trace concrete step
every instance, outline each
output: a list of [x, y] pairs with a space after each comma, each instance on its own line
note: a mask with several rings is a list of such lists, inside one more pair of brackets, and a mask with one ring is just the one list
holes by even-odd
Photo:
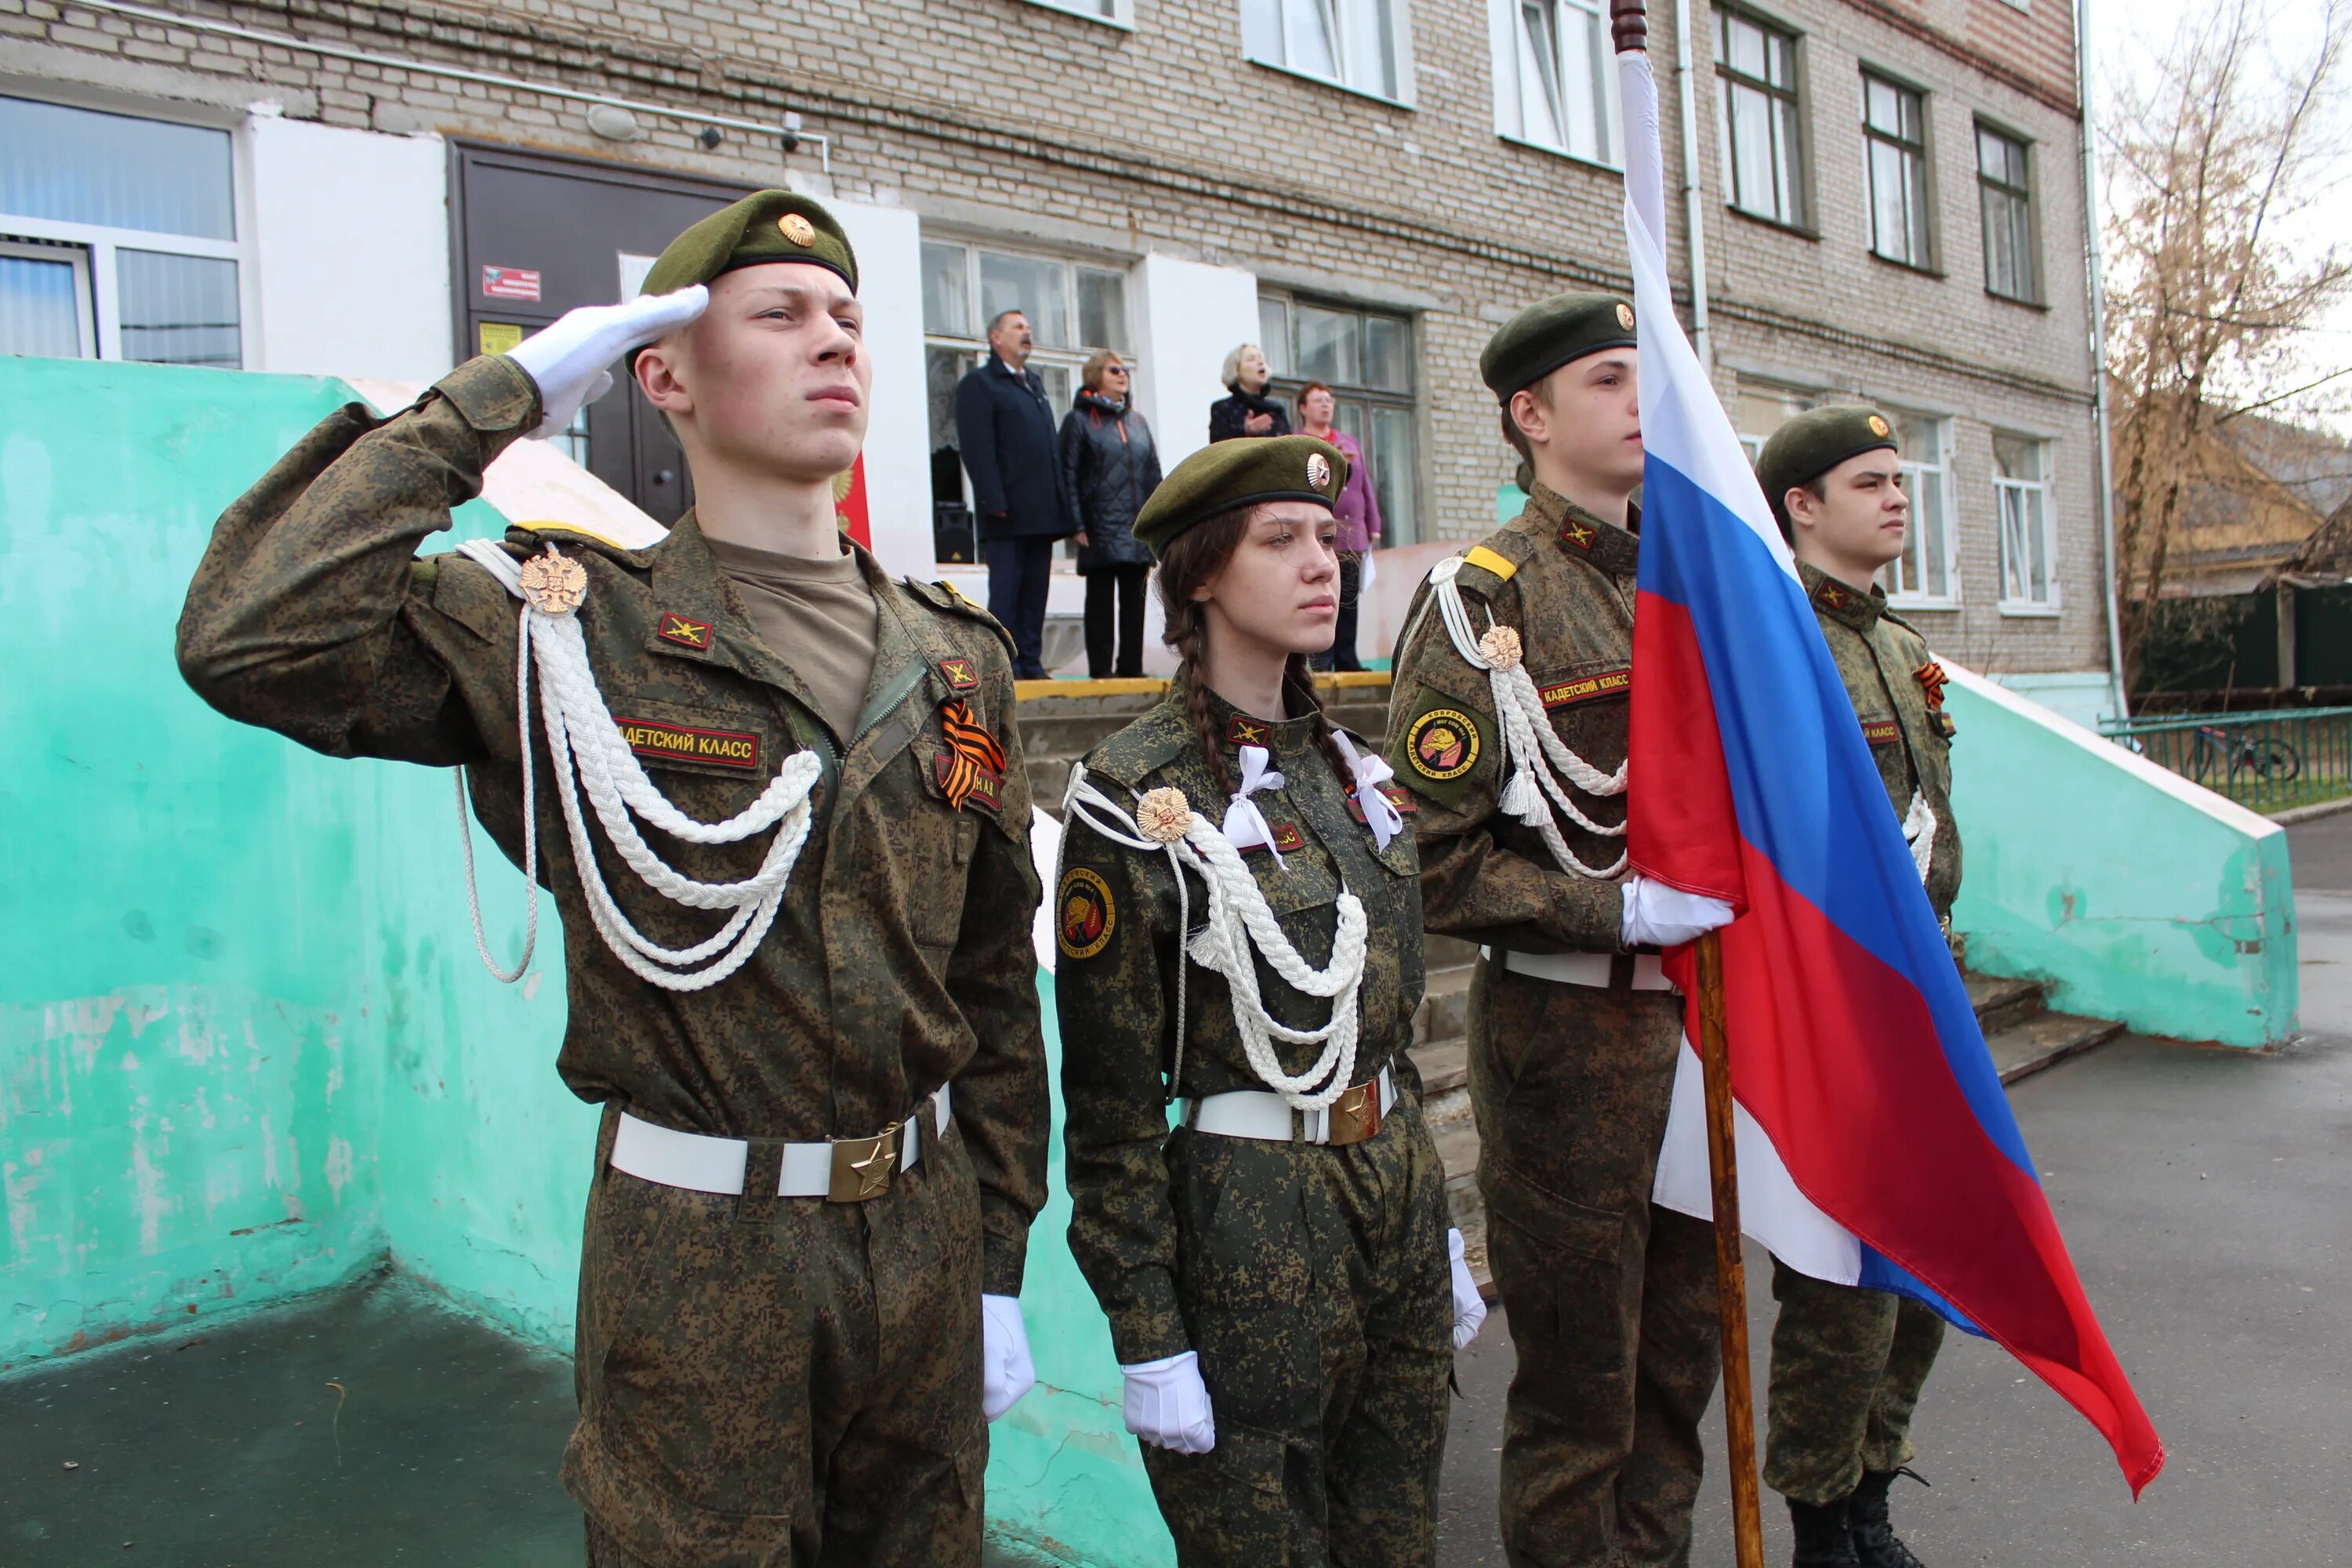
[[2095, 1047], [2123, 1033], [2124, 1026], [2119, 1023], [2041, 1010], [2022, 1022], [1988, 1036], [1988, 1045], [2003, 1085], [2008, 1085]]
[[1990, 976], [1964, 971], [1964, 980], [1982, 1032], [1989, 1037], [2023, 1023], [2045, 1011], [2046, 998], [2042, 985], [2035, 981]]
[[1426, 977], [1423, 997], [1415, 1017], [1414, 1043], [1417, 1047], [1461, 1038], [1466, 1032], [1466, 1013], [1472, 969], [1465, 966], [1436, 971]]

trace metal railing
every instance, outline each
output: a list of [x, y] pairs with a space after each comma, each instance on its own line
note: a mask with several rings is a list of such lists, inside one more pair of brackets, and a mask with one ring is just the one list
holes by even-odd
[[2185, 715], [2105, 723], [2101, 732], [2160, 765], [2258, 812], [2270, 813], [2352, 795], [2352, 707]]

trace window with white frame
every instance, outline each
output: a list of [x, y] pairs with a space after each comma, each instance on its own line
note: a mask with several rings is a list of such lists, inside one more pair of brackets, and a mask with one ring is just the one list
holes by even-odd
[[1872, 250], [1882, 258], [1921, 269], [1932, 268], [1929, 197], [1923, 94], [1865, 72], [1864, 76], [1864, 134], [1869, 186]]
[[2038, 257], [2033, 230], [2028, 143], [1980, 123], [1977, 127], [1980, 205], [1984, 240], [1986, 289], [1997, 296], [2029, 303], [2039, 302]]
[[1992, 437], [2002, 573], [2001, 609], [2013, 613], [2053, 612], [2061, 606], [2055, 557], [2055, 542], [2048, 489], [2048, 445], [2038, 438], [1996, 431]]
[[1504, 136], [1611, 166], [1619, 164], [1617, 86], [1605, 0], [1488, 0], [1498, 132]]
[[234, 368], [242, 366], [242, 327], [231, 138], [226, 131], [0, 95], [0, 353], [39, 353]]
[[1126, 27], [1132, 27], [1132, 0], [1030, 0], [1030, 3]]
[[1386, 99], [1402, 101], [1407, 94], [1410, 41], [1402, 25], [1404, 0], [1241, 0], [1244, 54], [1253, 60]]
[[934, 500], [938, 504], [961, 503], [967, 500], [955, 423], [955, 390], [963, 375], [989, 357], [988, 325], [1004, 310], [1020, 310], [1030, 324], [1035, 347], [1026, 368], [1038, 373], [1057, 419], [1073, 405], [1084, 361], [1097, 350], [1118, 351], [1132, 370], [1123, 270], [1052, 257], [950, 240], [925, 239], [919, 246]]
[[1272, 372], [1268, 391], [1291, 406], [1293, 429], [1299, 427], [1295, 399], [1307, 383], [1322, 382], [1331, 388], [1335, 403], [1334, 426], [1355, 438], [1362, 450], [1383, 522], [1383, 547], [1420, 542], [1414, 353], [1412, 321], [1401, 315], [1268, 290], [1259, 295], [1260, 344]]
[[1903, 486], [1911, 501], [1911, 518], [1903, 555], [1885, 568], [1882, 578], [1889, 596], [1898, 603], [1928, 605], [1957, 605], [1959, 597], [1949, 479], [1950, 422], [1933, 416], [1889, 412], [1895, 423]]

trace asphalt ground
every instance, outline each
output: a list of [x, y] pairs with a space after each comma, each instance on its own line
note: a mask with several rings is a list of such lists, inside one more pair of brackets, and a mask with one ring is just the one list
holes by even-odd
[[[2019, 1084], [2011, 1094], [2088, 1291], [2171, 1453], [2168, 1467], [2137, 1504], [2090, 1426], [1990, 1343], [1954, 1335], [1924, 1398], [1915, 1435], [1931, 1489], [1903, 1483], [1895, 1495], [1897, 1525], [1932, 1567], [2336, 1568], [2352, 1561], [2352, 1495], [2342, 1486], [2352, 1429], [2352, 813], [2290, 829], [2298, 884], [2305, 1041], [2274, 1055], [2190, 1048], [2128, 1037]], [[0, 1563], [13, 1568], [83, 1568], [99, 1562], [261, 1568], [416, 1563], [535, 1567], [580, 1562], [579, 1517], [553, 1478], [573, 1401], [569, 1366], [449, 1311], [398, 1281], [378, 1281], [171, 1339], [138, 1341], [0, 1381]], [[1499, 1311], [1461, 1362], [1444, 1480], [1441, 1568], [1501, 1563], [1495, 1486], [1505, 1388], [1514, 1363], [1507, 1320]], [[1732, 1562], [1717, 1405], [1693, 1562]], [[1759, 1392], [1771, 1321], [1768, 1263], [1751, 1250], [1751, 1342]], [[1785, 1516], [1766, 1494], [1767, 1561], [1787, 1562]]]

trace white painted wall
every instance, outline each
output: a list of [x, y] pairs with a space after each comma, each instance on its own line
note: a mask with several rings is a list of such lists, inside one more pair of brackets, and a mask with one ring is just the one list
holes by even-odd
[[873, 366], [872, 403], [864, 460], [874, 552], [888, 571], [929, 582], [940, 574], [935, 570], [918, 218], [911, 211], [827, 200], [826, 205], [843, 225], [856, 254], [867, 351]]
[[1225, 355], [1239, 343], [1256, 341], [1259, 331], [1256, 279], [1245, 270], [1205, 265], [1153, 254], [1138, 262], [1129, 274], [1135, 296], [1141, 376], [1135, 393], [1157, 438], [1164, 471], [1171, 471], [1182, 458], [1207, 444], [1208, 407], [1228, 393], [1219, 378]]
[[451, 369], [452, 318], [446, 146], [439, 137], [387, 135], [257, 113], [247, 119], [258, 321], [256, 370], [431, 382]]

